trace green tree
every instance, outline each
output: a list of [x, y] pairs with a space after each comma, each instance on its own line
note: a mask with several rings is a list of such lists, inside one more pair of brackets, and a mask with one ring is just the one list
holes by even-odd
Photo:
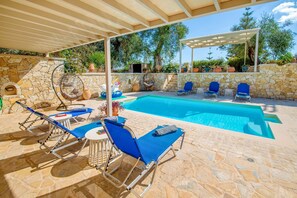
[[275, 19], [274, 16], [266, 13], [262, 16], [259, 25], [261, 29], [261, 36], [264, 42], [264, 52], [262, 57], [264, 60], [270, 58], [271, 60], [271, 58], [275, 60], [279, 59], [284, 55], [288, 53], [290, 49], [294, 46], [294, 32], [291, 30], [286, 28], [291, 25], [293, 25], [289, 22], [288, 22], [281, 26]]
[[169, 63], [171, 59], [172, 60], [179, 49], [179, 40], [185, 38], [188, 32], [188, 29], [184, 24], [180, 23], [175, 23], [177, 24], [168, 25], [153, 29], [145, 31], [139, 33], [143, 43], [143, 57], [152, 57], [154, 65], [163, 65], [163, 63]]
[[[253, 12], [250, 7], [246, 8], [245, 7], [245, 11], [240, 19], [240, 20], [239, 24], [235, 25], [231, 28], [231, 31], [237, 31], [249, 29], [257, 28], [257, 21], [253, 16]], [[245, 49], [245, 44], [232, 44], [225, 46], [221, 47], [221, 49], [226, 49], [228, 53], [228, 57], [244, 57]], [[251, 64], [254, 64], [254, 52], [256, 40], [254, 36], [252, 39], [247, 41], [247, 53], [248, 57], [251, 61]], [[259, 39], [259, 54], [261, 54], [262, 50], [263, 43], [261, 39]]]

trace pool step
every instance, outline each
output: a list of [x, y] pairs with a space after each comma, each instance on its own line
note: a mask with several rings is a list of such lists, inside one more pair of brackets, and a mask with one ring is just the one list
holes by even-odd
[[261, 126], [256, 124], [252, 122], [248, 122], [246, 126], [244, 132], [245, 130], [245, 133], [253, 135], [261, 136], [263, 135], [262, 132]]

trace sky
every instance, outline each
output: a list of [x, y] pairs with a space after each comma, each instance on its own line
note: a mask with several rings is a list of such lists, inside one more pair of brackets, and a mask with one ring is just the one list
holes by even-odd
[[[242, 13], [246, 10], [243, 7], [242, 9], [238, 9], [220, 13], [202, 17], [185, 21], [186, 22], [182, 22], [189, 28], [189, 32], [186, 38], [191, 38], [229, 32], [232, 26], [239, 23], [239, 19], [242, 17]], [[254, 11], [253, 15], [256, 19], [260, 19], [264, 12], [273, 14], [278, 22], [282, 23], [287, 20], [291, 20], [294, 24], [290, 26], [290, 29], [297, 33], [297, 0], [278, 0], [278, 1], [261, 4], [255, 6], [251, 6], [252, 10]], [[208, 58], [208, 52], [210, 51], [214, 54], [210, 55], [214, 58], [226, 58], [226, 51], [221, 50], [216, 47], [212, 47], [211, 49], [207, 48], [199, 48], [194, 50], [194, 60], [200, 60]], [[182, 51], [182, 62], [191, 62], [191, 50], [189, 47], [185, 47]], [[296, 55], [297, 51], [297, 36], [295, 35], [294, 39], [295, 45], [291, 52]], [[174, 59], [175, 62], [179, 62], [179, 52]]]

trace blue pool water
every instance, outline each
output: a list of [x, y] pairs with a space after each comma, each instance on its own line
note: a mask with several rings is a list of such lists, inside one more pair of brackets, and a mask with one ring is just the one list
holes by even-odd
[[157, 96], [150, 95], [141, 97], [134, 100], [125, 102], [124, 105], [125, 109], [146, 113], [165, 117], [185, 121], [204, 125], [243, 133], [253, 135], [274, 139], [273, 134], [266, 120], [261, 107], [248, 105], [214, 102], [194, 100], [181, 98]]

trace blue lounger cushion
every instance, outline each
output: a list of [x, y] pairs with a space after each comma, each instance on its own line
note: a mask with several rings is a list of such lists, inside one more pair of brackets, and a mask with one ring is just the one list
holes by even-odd
[[76, 108], [78, 109], [69, 110], [71, 111], [63, 112], [59, 113], [50, 115], [48, 116], [54, 116], [60, 114], [65, 114], [73, 116], [71, 117], [76, 117], [81, 115], [88, 114], [93, 113], [91, 112], [95, 109], [89, 108]]
[[162, 126], [158, 126], [158, 127], [141, 137], [136, 140], [140, 151], [142, 156], [141, 159], [145, 164], [149, 164], [152, 161], [157, 161], [161, 154], [163, 153], [183, 135], [183, 133], [182, 129], [178, 128], [177, 127], [177, 131], [166, 135], [160, 136], [155, 136], [154, 134], [156, 129], [164, 128]]
[[[55, 124], [62, 128], [66, 131], [74, 136], [78, 139], [80, 139], [84, 138], [86, 133], [90, 130], [97, 127], [101, 127], [102, 126], [101, 121], [93, 122], [76, 128], [72, 130], [69, 129], [64, 126], [58, 122], [57, 121], [53, 121]], [[121, 117], [119, 115], [118, 119], [118, 123], [125, 123], [126, 119], [127, 118]]]

